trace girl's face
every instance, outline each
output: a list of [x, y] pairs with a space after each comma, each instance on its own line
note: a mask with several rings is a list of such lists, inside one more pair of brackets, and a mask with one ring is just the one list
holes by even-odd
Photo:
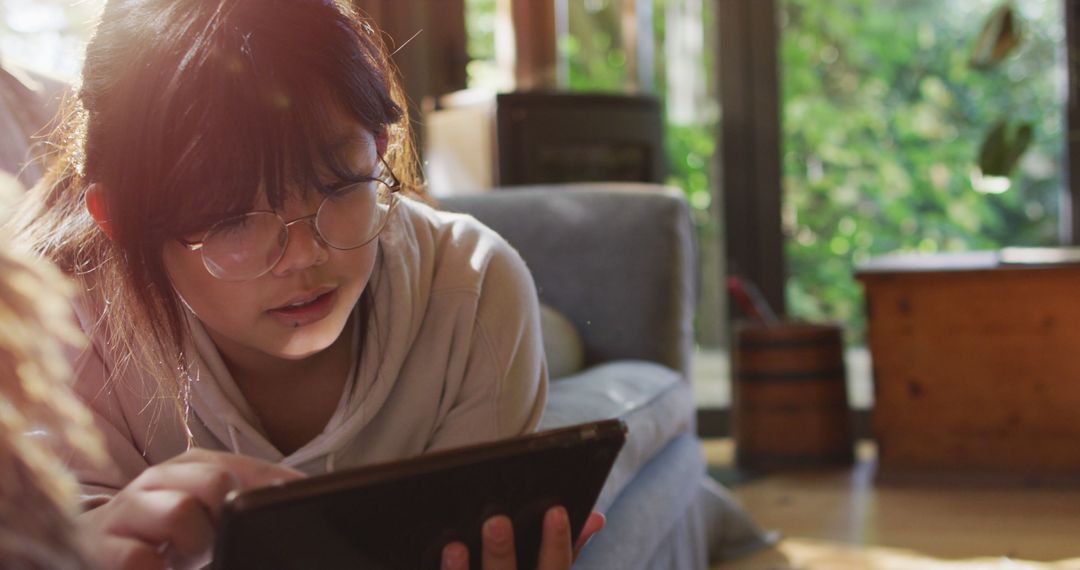
[[[328, 348], [339, 338], [372, 273], [378, 246], [378, 239], [353, 250], [341, 250], [328, 246], [319, 239], [312, 223], [300, 222], [289, 227], [289, 238], [283, 256], [269, 272], [252, 280], [240, 282], [225, 281], [212, 276], [204, 265], [200, 253], [190, 251], [176, 242], [168, 242], [163, 251], [164, 264], [176, 291], [200, 320], [226, 359], [248, 360], [267, 356], [291, 360], [303, 359]], [[379, 162], [374, 135], [357, 123], [350, 123], [342, 135], [342, 147], [348, 154], [350, 167], [356, 172], [373, 172]], [[297, 191], [278, 214], [287, 222], [316, 213], [321, 199], [318, 193], [306, 199], [299, 198]], [[264, 203], [255, 205], [255, 209], [268, 209]]]

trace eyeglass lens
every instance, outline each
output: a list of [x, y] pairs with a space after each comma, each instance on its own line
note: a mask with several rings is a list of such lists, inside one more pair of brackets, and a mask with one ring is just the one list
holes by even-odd
[[[284, 253], [288, 239], [288, 229], [281, 217], [272, 212], [256, 211], [220, 222], [206, 235], [201, 253], [208, 271], [217, 278], [228, 280], [243, 280], [257, 277], [272, 268]], [[325, 243], [337, 249], [351, 249], [369, 242], [379, 233], [389, 215], [395, 196], [381, 181], [364, 181], [344, 188], [323, 198], [314, 220], [316, 231]]]

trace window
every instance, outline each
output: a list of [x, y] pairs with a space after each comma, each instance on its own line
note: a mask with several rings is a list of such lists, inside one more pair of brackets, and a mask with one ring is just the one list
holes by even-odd
[[[862, 343], [865, 326], [861, 289], [852, 277], [853, 267], [872, 256], [898, 251], [929, 252], [992, 249], [1013, 245], [1053, 245], [1059, 243], [1064, 176], [1063, 159], [1065, 82], [1063, 4], [1058, 0], [1035, 0], [1012, 4], [1022, 41], [999, 65], [981, 70], [970, 64], [977, 37], [1000, 0], [835, 0], [780, 0], [780, 50], [782, 105], [783, 222], [788, 275], [786, 290], [790, 314], [811, 320], [836, 320], [847, 325], [851, 342]], [[979, 170], [980, 150], [990, 131], [1002, 120], [1013, 128], [1026, 123], [1033, 128], [1033, 141], [1009, 176], [992, 178]]]
[[[696, 327], [699, 349], [696, 388], [702, 406], [726, 406], [729, 400], [726, 359], [726, 307], [723, 277], [723, 235], [718, 210], [720, 200], [715, 195], [718, 177], [715, 161], [719, 108], [716, 91], [715, 1], [709, 0], [552, 0], [559, 36], [557, 42], [559, 87], [580, 92], [643, 92], [657, 94], [664, 108], [668, 183], [685, 191], [697, 221], [701, 267], [701, 292]], [[499, 5], [495, 0], [467, 0], [466, 16], [470, 62], [468, 66], [470, 87], [496, 90], [508, 88], [508, 71], [499, 72], [498, 59], [507, 48], [501, 41]]]
[[92, 32], [92, 26], [104, 4], [104, 0], [85, 0], [78, 2], [59, 0], [0, 0], [0, 53], [7, 62], [67, 81], [75, 80], [81, 68], [84, 48]]

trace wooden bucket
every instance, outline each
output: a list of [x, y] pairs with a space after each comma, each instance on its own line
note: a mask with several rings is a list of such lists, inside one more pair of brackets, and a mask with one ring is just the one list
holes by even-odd
[[759, 469], [845, 465], [853, 462], [853, 442], [850, 411], [848, 405], [842, 331], [839, 326], [785, 322], [769, 327], [758, 324], [743, 324], [737, 328], [733, 370], [734, 384], [733, 430], [736, 442], [736, 460], [740, 467]]

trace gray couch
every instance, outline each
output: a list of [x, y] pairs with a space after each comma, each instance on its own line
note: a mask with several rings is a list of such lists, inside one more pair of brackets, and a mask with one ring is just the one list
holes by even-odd
[[521, 253], [533, 274], [541, 302], [566, 315], [579, 332], [584, 344], [584, 366], [566, 377], [553, 378], [542, 430], [602, 418], [621, 417], [629, 426], [629, 437], [596, 506], [609, 517], [607, 527], [585, 550], [574, 567], [585, 569], [703, 569], [720, 560], [732, 558], [768, 545], [775, 537], [760, 530], [715, 482], [707, 477], [701, 449], [695, 434], [695, 408], [689, 383], [697, 268], [693, 223], [681, 192], [659, 186], [638, 184], [579, 184], [558, 186], [517, 188], [488, 193], [440, 198], [442, 208], [469, 213], [504, 236]]

